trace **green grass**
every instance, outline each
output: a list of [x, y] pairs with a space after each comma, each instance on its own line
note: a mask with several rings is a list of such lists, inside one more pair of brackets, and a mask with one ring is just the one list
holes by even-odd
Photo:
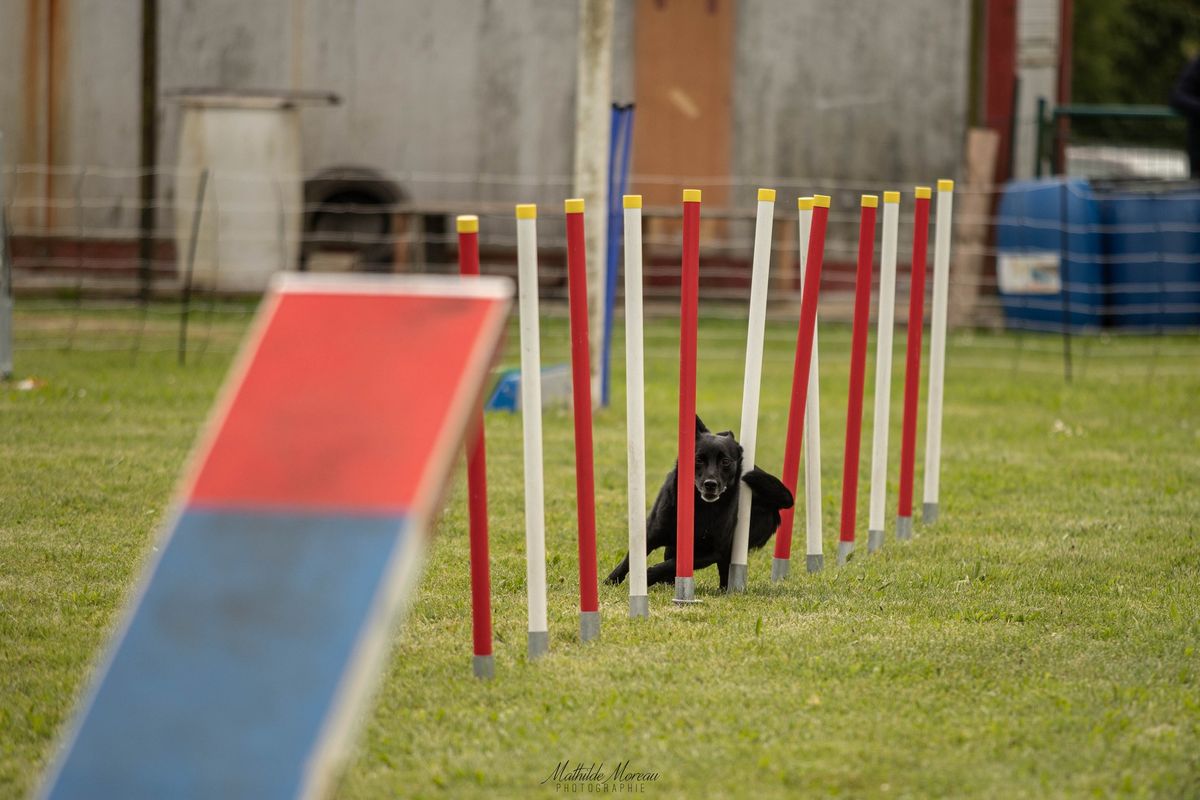
[[[1065, 385], [1054, 337], [960, 334], [950, 338], [940, 521], [904, 546], [892, 540], [902, 380], [902, 332], [896, 346], [887, 546], [882, 554], [804, 575], [802, 525], [792, 580], [769, 584], [770, 550], [751, 554], [751, 589], [744, 597], [718, 594], [715, 569], [697, 574], [699, 606], [673, 609], [669, 586], [651, 590], [651, 620], [626, 619], [626, 587], [601, 587], [602, 640], [579, 645], [571, 419], [560, 409], [545, 413], [551, 655], [526, 664], [520, 417], [497, 413], [487, 418], [497, 679], [485, 684], [470, 677], [470, 619], [462, 477], [451, 492], [416, 604], [398, 637], [374, 707], [338, 792], [344, 798], [558, 796], [544, 780], [561, 760], [655, 772], [646, 796], [1047, 797], [1200, 795], [1200, 351], [1194, 338], [1102, 340], [1076, 350], [1076, 381]], [[169, 324], [149, 330], [146, 353], [19, 350], [17, 375], [46, 381], [33, 391], [0, 390], [0, 797], [26, 794], [35, 784], [161, 524], [178, 472], [228, 364], [228, 347], [214, 348], [185, 368], [175, 366]], [[824, 550], [832, 563], [840, 499], [848, 337], [845, 327], [821, 329]], [[625, 551], [624, 394], [619, 370], [615, 406], [595, 416], [597, 513], [602, 576]], [[699, 411], [713, 428], [738, 428], [744, 322], [702, 319]], [[670, 466], [674, 446], [677, 342], [669, 320], [650, 324], [647, 422], [651, 493]], [[782, 458], [794, 325], [771, 323], [764, 377], [759, 462], [776, 470]], [[868, 371], [858, 528], [865, 537], [873, 356]], [[542, 328], [547, 361], [566, 360], [565, 324], [552, 318]], [[241, 324], [216, 321], [217, 342], [232, 341]], [[35, 332], [19, 339], [25, 349], [52, 341]], [[104, 343], [102, 330], [77, 345]]]

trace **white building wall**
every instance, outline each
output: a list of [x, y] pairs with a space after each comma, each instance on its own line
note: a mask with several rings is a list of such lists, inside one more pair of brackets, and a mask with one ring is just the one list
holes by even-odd
[[1019, 82], [1018, 110], [1012, 174], [1014, 178], [1028, 178], [1034, 176], [1037, 127], [1037, 106], [1039, 97], [1044, 98], [1051, 107], [1056, 103], [1059, 50], [1059, 0], [1021, 0], [1018, 7], [1017, 67]]
[[[342, 106], [302, 110], [304, 171], [350, 163], [400, 175], [404, 189], [417, 200], [561, 201], [572, 166], [577, 4], [568, 0], [160, 0], [159, 85], [162, 92], [189, 87], [329, 90], [343, 97]], [[732, 178], [754, 183], [759, 177], [921, 181], [954, 173], [961, 158], [965, 116], [970, 4], [954, 0], [840, 0], [739, 0], [736, 20]], [[104, 200], [86, 203], [90, 226], [103, 220], [131, 231], [136, 224], [140, 73], [140, 0], [63, 0], [66, 64], [52, 158], [58, 166], [90, 165], [85, 191]], [[40, 3], [0, 2], [0, 126], [6, 133], [6, 163], [45, 161], [46, 91], [27, 89], [28, 51], [26, 10]], [[614, 99], [632, 99], [634, 0], [617, 0]], [[180, 108], [163, 96], [159, 116], [162, 203], [174, 200], [170, 170], [177, 159]], [[52, 194], [70, 204], [75, 178], [55, 178]], [[17, 188], [28, 196], [46, 191], [32, 180]], [[68, 216], [58, 216], [57, 224], [69, 233]], [[99, 176], [108, 169], [126, 177]]]

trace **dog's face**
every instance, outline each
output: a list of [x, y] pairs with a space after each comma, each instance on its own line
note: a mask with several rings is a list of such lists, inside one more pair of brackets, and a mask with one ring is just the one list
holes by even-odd
[[716, 502], [726, 491], [735, 490], [741, 471], [742, 449], [730, 431], [713, 434], [706, 428], [698, 416], [696, 422], [695, 465], [695, 487], [704, 502]]

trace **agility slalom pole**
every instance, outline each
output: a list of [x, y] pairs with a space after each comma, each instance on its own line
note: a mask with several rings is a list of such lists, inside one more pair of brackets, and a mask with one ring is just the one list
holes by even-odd
[[930, 359], [925, 458], [923, 523], [932, 523], [936, 521], [938, 513], [945, 354], [947, 319], [949, 264], [954, 181], [942, 179], [937, 182], [937, 203], [930, 350]]
[[[801, 310], [798, 325], [797, 338], [782, 475], [782, 481], [795, 498], [796, 493], [801, 449], [815, 349], [816, 319], [827, 223], [831, 198], [826, 195], [816, 195], [813, 199], [812, 220], [802, 281]], [[773, 574], [782, 577], [787, 576], [795, 508], [794, 503], [792, 508], [781, 510], [781, 522], [776, 538], [773, 568]]]
[[[806, 516], [807, 571], [811, 573], [823, 569], [821, 496], [820, 498], [820, 449], [819, 356], [818, 331], [814, 325], [812, 351], [804, 417], [804, 427], [801, 446], [804, 459], [805, 504]], [[799, 197], [798, 202], [798, 252], [801, 282], [806, 273], [809, 242], [813, 216], [813, 197]], [[774, 558], [772, 565], [771, 581], [778, 581], [787, 577], [790, 570], [790, 559]]]
[[[492, 678], [494, 674], [493, 637], [492, 631], [488, 537], [486, 470], [484, 423], [481, 399], [473, 414], [473, 438], [468, 440], [468, 496], [471, 593], [472, 597], [473, 669], [476, 678]], [[480, 275], [478, 241], [479, 217], [472, 215], [457, 216], [459, 268], [461, 276], [476, 276]]]
[[524, 440], [524, 490], [526, 533], [528, 620], [528, 659], [534, 660], [548, 651], [548, 638], [542, 430], [541, 417], [540, 345], [536, 224], [537, 206], [532, 204], [516, 205], [520, 342], [521, 358], [521, 409]]
[[886, 190], [883, 196], [883, 208], [881, 270], [877, 317], [877, 338], [874, 405], [874, 416], [868, 534], [868, 553], [874, 553], [884, 545], [886, 493], [895, 299], [896, 267], [900, 193]]
[[[757, 425], [760, 401], [761, 380], [774, 210], [776, 193], [775, 189], [759, 188], [753, 256], [746, 357], [739, 438], [743, 449], [743, 474], [754, 468], [756, 456]], [[748, 561], [748, 545], [752, 495], [749, 487], [739, 479], [738, 484], [739, 498], [738, 515], [734, 536], [728, 582], [728, 592], [744, 591], [747, 583]]]
[[583, 199], [565, 200], [568, 261], [568, 281], [575, 444], [580, 592], [580, 638], [583, 643], [600, 636], [600, 618], [598, 605], [596, 530], [595, 525], [591, 376], [588, 328], [587, 275]]
[[898, 509], [896, 533], [898, 541], [911, 539], [913, 530], [912, 517], [917, 419], [919, 399], [919, 380], [921, 359], [929, 218], [931, 188], [918, 186], [915, 190], [914, 228], [910, 288], [909, 313], [907, 327], [905, 380]]
[[629, 614], [631, 618], [649, 616], [647, 584], [645, 428], [644, 417], [644, 349], [642, 295], [642, 195], [624, 195], [625, 280], [626, 374], [628, 494], [629, 595]]
[[677, 484], [677, 515], [675, 603], [694, 603], [694, 471], [696, 424], [696, 372], [698, 309], [700, 190], [686, 188], [683, 192], [683, 213], [681, 279], [680, 357]]
[[[808, 389], [805, 412], [804, 435], [802, 444], [805, 466], [806, 527], [807, 551], [806, 561], [807, 571], [811, 573], [820, 571], [823, 567], [821, 483], [819, 372], [819, 331], [814, 327]], [[798, 202], [800, 229], [798, 241], [801, 247], [800, 273], [802, 281], [806, 269], [807, 255], [813, 212], [813, 198], [801, 198]]]
[[865, 369], [870, 307], [871, 282], [876, 214], [879, 197], [872, 195], [863, 195], [861, 201], [860, 222], [853, 322], [843, 473], [841, 524], [837, 559], [839, 565], [844, 565], [854, 551]]

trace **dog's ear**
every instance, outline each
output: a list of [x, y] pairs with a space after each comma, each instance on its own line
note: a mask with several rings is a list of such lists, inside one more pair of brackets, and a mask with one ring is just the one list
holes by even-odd
[[734, 433], [730, 430], [726, 430], [715, 434], [720, 437], [725, 437], [734, 438]]
[[709, 429], [705, 425], [697, 413], [695, 420], [696, 424], [696, 435], [698, 436], [703, 433], [709, 433]]

